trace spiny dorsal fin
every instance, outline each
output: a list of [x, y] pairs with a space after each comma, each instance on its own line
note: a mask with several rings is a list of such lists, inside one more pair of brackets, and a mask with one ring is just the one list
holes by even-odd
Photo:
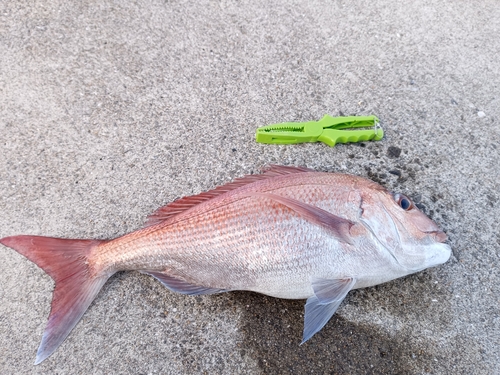
[[181, 198], [158, 209], [150, 215], [148, 217], [145, 227], [153, 226], [162, 222], [201, 203], [223, 194], [254, 182], [289, 174], [307, 172], [314, 172], [310, 169], [301, 167], [287, 166], [272, 165], [264, 170], [262, 174], [250, 175], [244, 176], [224, 185], [218, 187], [212, 190], [195, 195]]

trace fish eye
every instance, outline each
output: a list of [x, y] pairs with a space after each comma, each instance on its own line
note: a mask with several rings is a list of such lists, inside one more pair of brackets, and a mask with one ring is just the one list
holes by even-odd
[[413, 204], [411, 200], [409, 198], [402, 194], [395, 194], [394, 197], [395, 200], [400, 207], [406, 211], [408, 211], [412, 209], [413, 208]]

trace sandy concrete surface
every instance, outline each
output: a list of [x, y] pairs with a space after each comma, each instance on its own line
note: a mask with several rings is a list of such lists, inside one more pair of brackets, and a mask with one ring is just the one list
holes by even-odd
[[[243, 292], [193, 298], [171, 293], [150, 277], [132, 271], [112, 277], [63, 345], [40, 366], [32, 366], [50, 308], [53, 281], [41, 270], [11, 249], [0, 246], [0, 373], [11, 374], [500, 374], [499, 258], [500, 174], [500, 9], [498, 1], [294, 1], [37, 1], [2, 1], [0, 9], [0, 236], [31, 234], [75, 238], [112, 238], [140, 228], [149, 212], [176, 198], [204, 191], [270, 164], [301, 165], [321, 171], [341, 171], [369, 177], [389, 188], [407, 194], [448, 233], [453, 255], [445, 265], [375, 287], [351, 292], [334, 317], [320, 333], [300, 347], [304, 301], [289, 301]], [[254, 140], [255, 128], [270, 123], [318, 119], [325, 115], [378, 115], [387, 134], [382, 141], [329, 147], [320, 143], [289, 146], [258, 145]]]

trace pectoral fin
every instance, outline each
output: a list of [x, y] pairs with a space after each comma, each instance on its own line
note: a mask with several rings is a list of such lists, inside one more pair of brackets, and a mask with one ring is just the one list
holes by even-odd
[[312, 279], [312, 286], [315, 294], [307, 300], [305, 307], [304, 327], [302, 344], [323, 328], [323, 327], [333, 315], [347, 294], [355, 284], [356, 280], [353, 278], [345, 278], [343, 279]]
[[346, 243], [352, 243], [350, 229], [354, 224], [353, 222], [335, 215], [327, 211], [320, 208], [291, 198], [285, 197], [270, 193], [255, 193], [252, 194], [273, 200], [293, 210], [307, 220], [328, 230], [340, 241]]

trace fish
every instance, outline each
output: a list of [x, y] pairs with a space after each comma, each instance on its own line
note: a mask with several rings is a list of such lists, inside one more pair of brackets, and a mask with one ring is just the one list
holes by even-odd
[[302, 344], [326, 325], [350, 290], [376, 285], [445, 263], [451, 255], [451, 247], [445, 243], [448, 236], [405, 195], [391, 192], [379, 184], [365, 178], [347, 174], [320, 172], [301, 167], [272, 165], [259, 174], [243, 177], [209, 191], [175, 200], [151, 214], [143, 228], [114, 239], [106, 240], [54, 238], [30, 235], [17, 235], [0, 239], [0, 243], [15, 250], [44, 270], [55, 282], [50, 314], [36, 357], [35, 365], [41, 363], [57, 349], [76, 325], [108, 279], [118, 271], [139, 271], [154, 277], [171, 291], [188, 295], [203, 295], [235, 291], [251, 291], [278, 298], [306, 300]]

